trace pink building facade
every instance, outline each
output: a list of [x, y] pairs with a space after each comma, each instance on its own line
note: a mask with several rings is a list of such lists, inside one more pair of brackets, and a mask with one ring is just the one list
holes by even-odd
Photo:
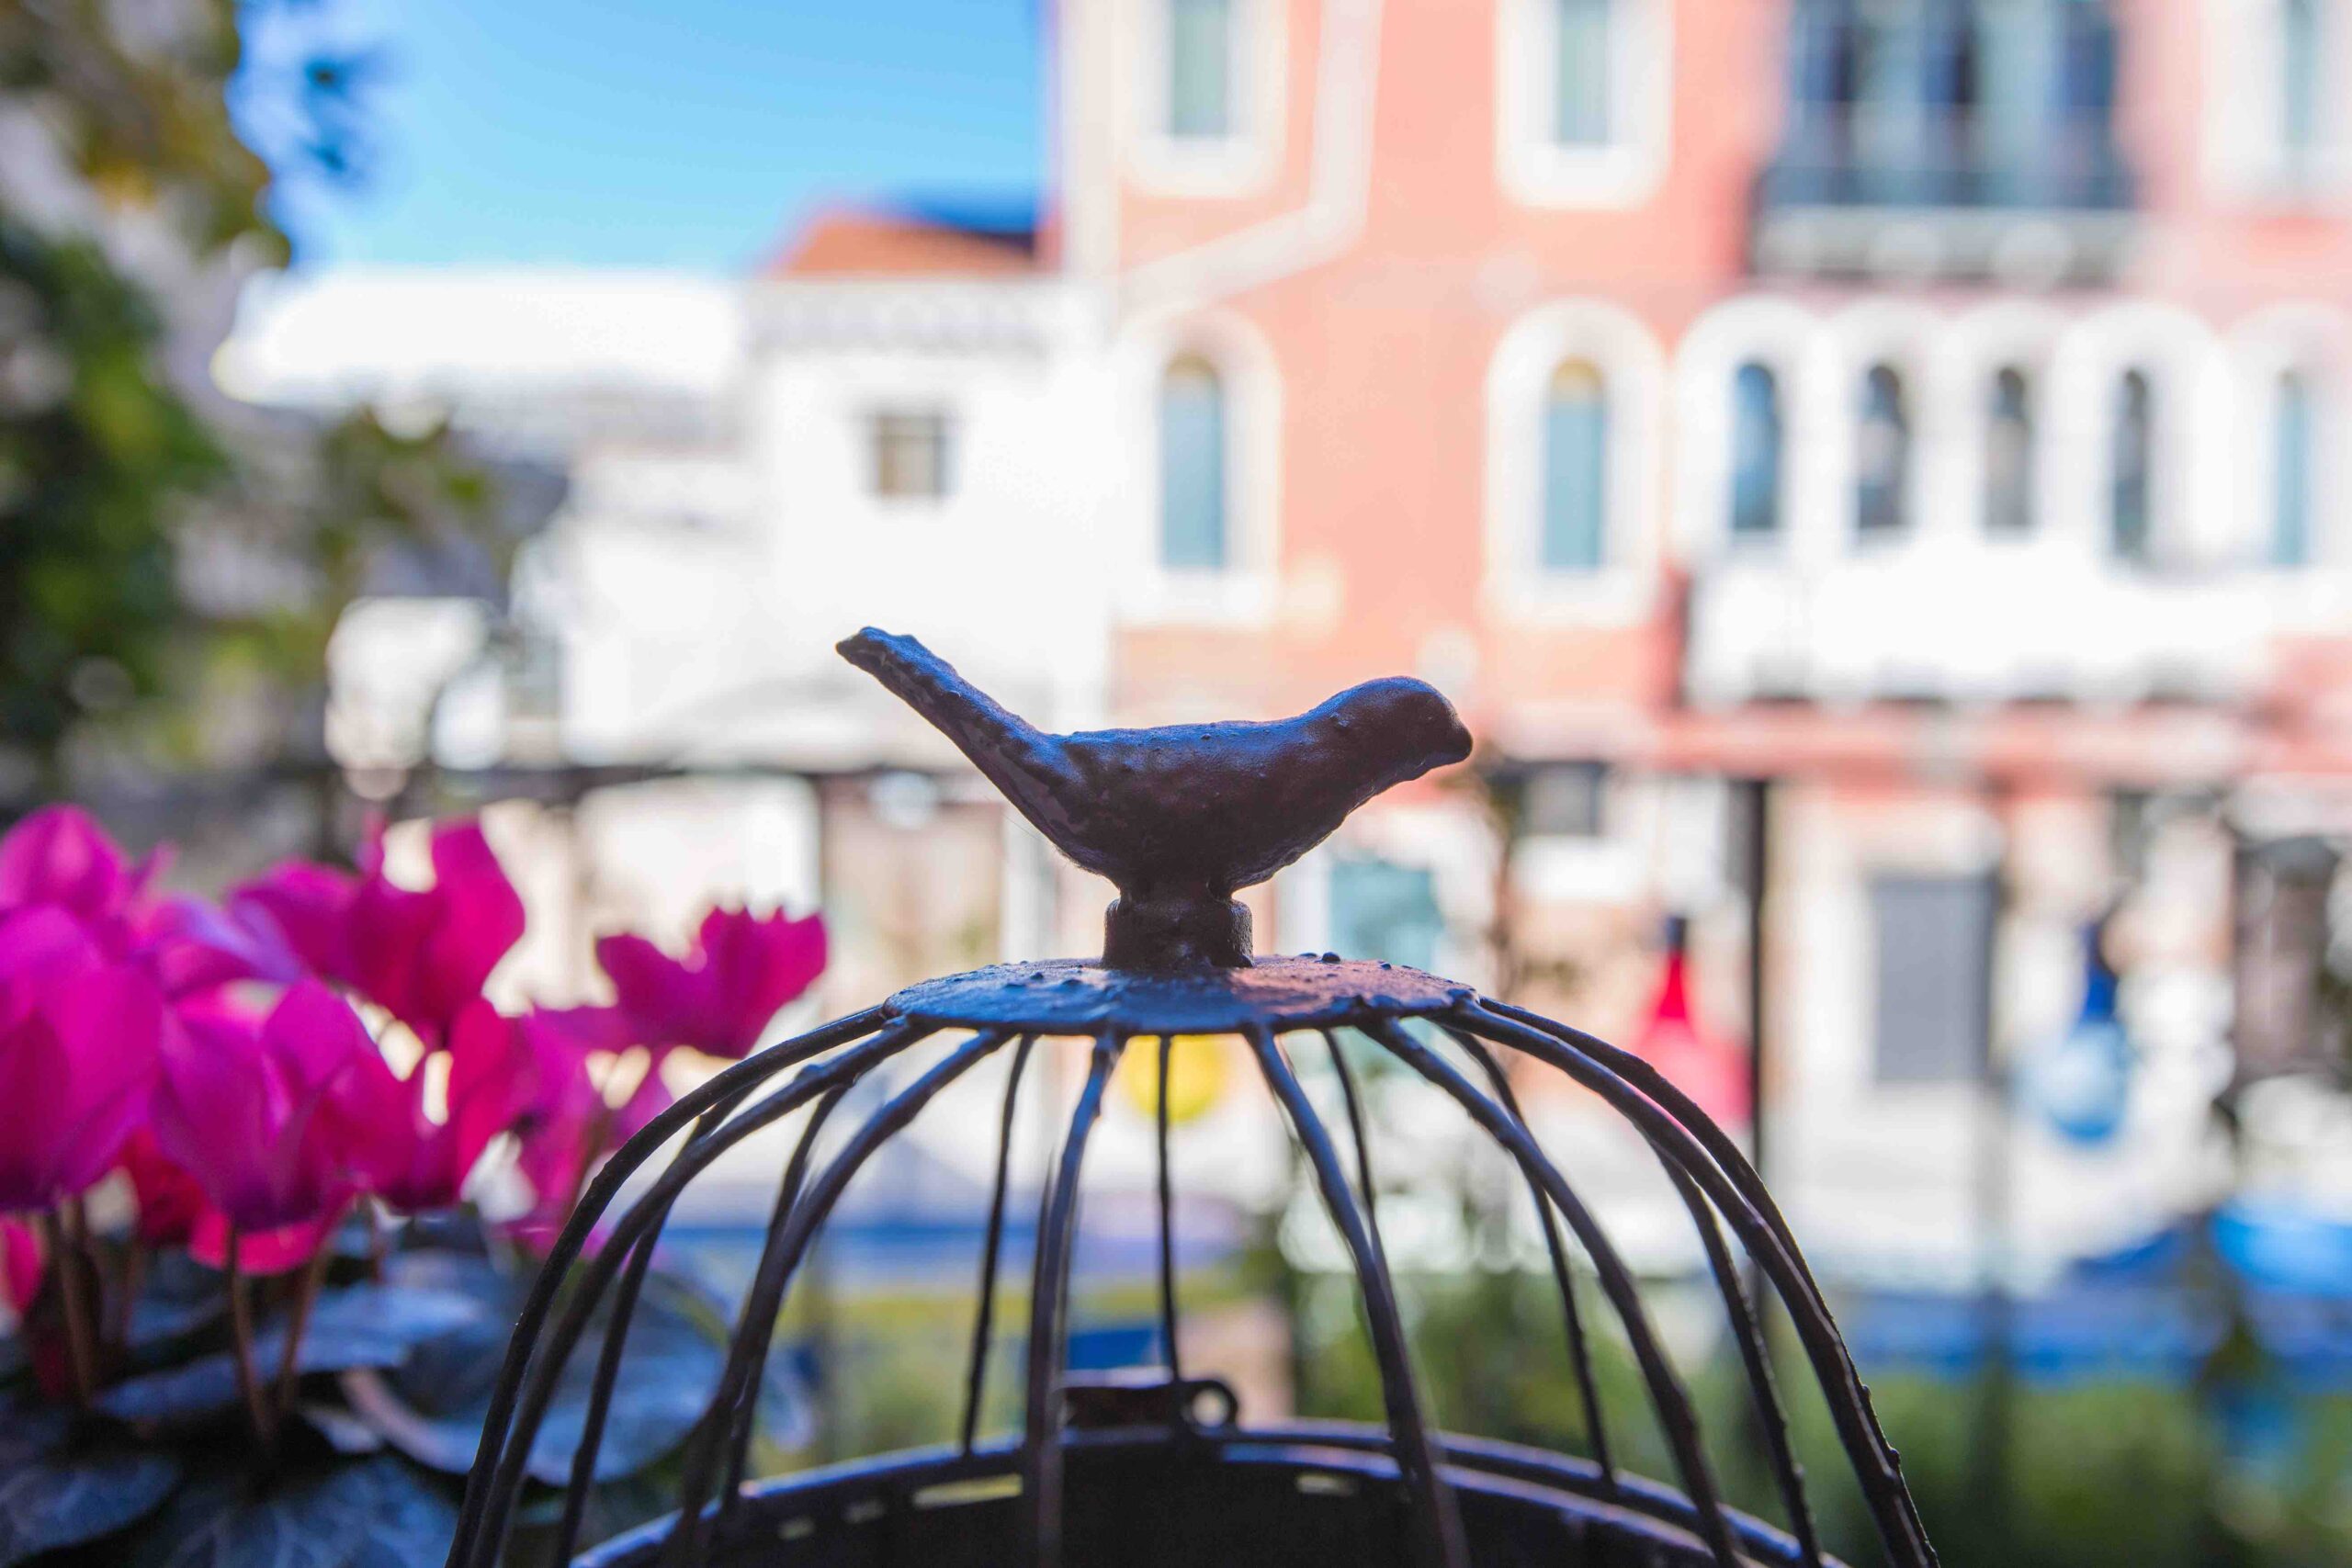
[[[2028, 1088], [2082, 999], [2084, 928], [2101, 917], [2136, 1045], [2120, 1131], [2093, 1149], [2019, 1119], [2022, 1267], [2108, 1245], [2194, 1199], [2213, 1158], [2205, 1106], [2238, 1055], [2296, 1056], [2300, 1024], [2251, 1025], [2235, 997], [2264, 846], [2352, 826], [2352, 6], [2317, 0], [1066, 0], [1055, 9], [1053, 221], [1006, 288], [1052, 279], [1090, 321], [1089, 536], [1104, 577], [1102, 716], [1114, 723], [1294, 711], [1373, 672], [1417, 671], [1453, 695], [1483, 740], [1479, 777], [1399, 792], [1270, 889], [1260, 931], [1282, 948], [1347, 946], [1516, 984], [1532, 1000], [1618, 1035], [1637, 1027], [1656, 977], [1660, 918], [1690, 915], [1702, 1012], [1739, 1040], [1747, 936], [1738, 780], [1770, 780], [1765, 972], [1777, 1181], [1838, 1248], [1923, 1274], [1970, 1271], [1987, 1055]], [[932, 270], [983, 285], [1007, 255], [835, 229], [783, 266], [785, 283]], [[1083, 942], [1095, 905], [1073, 886], [1059, 927]]]

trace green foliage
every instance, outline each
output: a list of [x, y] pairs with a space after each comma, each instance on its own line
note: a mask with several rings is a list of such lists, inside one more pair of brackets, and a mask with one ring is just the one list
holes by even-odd
[[[494, 1261], [477, 1235], [452, 1230], [442, 1244], [393, 1252], [374, 1279], [363, 1229], [350, 1226], [299, 1337], [291, 1276], [265, 1281], [252, 1357], [266, 1378], [274, 1376], [292, 1342], [298, 1401], [283, 1428], [261, 1444], [244, 1420], [222, 1277], [175, 1254], [157, 1257], [122, 1342], [106, 1359], [113, 1381], [83, 1413], [42, 1394], [34, 1369], [59, 1360], [53, 1288], [33, 1307], [31, 1341], [0, 1376], [0, 1567], [73, 1568], [101, 1562], [217, 1568], [268, 1561], [367, 1568], [440, 1561], [454, 1531], [456, 1497], [475, 1456], [488, 1396], [530, 1280], [530, 1260]], [[668, 1463], [706, 1416], [721, 1362], [724, 1316], [684, 1280], [658, 1269], [647, 1278], [612, 1396], [592, 1500], [592, 1524], [606, 1534], [662, 1511], [666, 1495], [636, 1484]], [[535, 1495], [526, 1500], [523, 1555], [544, 1528], [542, 1505], [568, 1477], [596, 1359], [592, 1349], [569, 1362], [527, 1463]]]
[[180, 617], [166, 518], [175, 502], [222, 474], [220, 451], [155, 363], [163, 327], [142, 297], [88, 243], [48, 240], [0, 214], [0, 732], [38, 761], [51, 756], [77, 719], [155, 687]]
[[[67, 756], [130, 756], [145, 765], [261, 766], [318, 757], [325, 647], [338, 619], [388, 551], [471, 549], [476, 580], [502, 581], [512, 542], [501, 538], [487, 476], [438, 429], [395, 433], [365, 411], [322, 430], [242, 413], [184, 380], [204, 358], [226, 294], [256, 267], [284, 262], [289, 248], [271, 212], [289, 178], [352, 179], [367, 162], [360, 92], [373, 62], [325, 50], [331, 21], [309, 0], [191, 0], [144, 7], [57, 0], [0, 7], [0, 99], [38, 118], [51, 166], [8, 188], [50, 190], [38, 211], [0, 204], [0, 814], [27, 797], [61, 793]], [[279, 47], [247, 53], [245, 37], [266, 28]]]
[[[2314, 1568], [2352, 1560], [2352, 1398], [2278, 1392], [2297, 1435], [2289, 1450], [2258, 1462], [2227, 1457], [2221, 1432], [2190, 1387], [2118, 1380], [1999, 1389], [1920, 1376], [1871, 1378], [1872, 1398], [1944, 1562], [2019, 1568]], [[1445, 1427], [1589, 1455], [1548, 1277], [1484, 1270], [1444, 1280], [1409, 1277], [1399, 1283], [1429, 1405]], [[1377, 1376], [1365, 1345], [1351, 1279], [1296, 1280], [1301, 1412], [1365, 1420], [1381, 1418]], [[1860, 1568], [1883, 1561], [1859, 1492], [1792, 1339], [1780, 1345], [1781, 1381], [1825, 1545]], [[1726, 1495], [1738, 1506], [1778, 1524], [1785, 1521], [1752, 1436], [1745, 1385], [1728, 1345], [1685, 1370]], [[1596, 1370], [1617, 1463], [1669, 1483], [1676, 1475], [1630, 1354], [1611, 1325], [1594, 1339]], [[1679, 1321], [1665, 1291], [1653, 1286], [1653, 1305], [1663, 1323]], [[1998, 1447], [1987, 1442], [1988, 1428], [2007, 1433]], [[1588, 1276], [1588, 1306], [1600, 1307]]]

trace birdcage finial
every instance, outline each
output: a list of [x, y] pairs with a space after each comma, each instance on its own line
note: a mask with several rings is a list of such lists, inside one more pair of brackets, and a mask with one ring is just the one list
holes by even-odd
[[1151, 970], [1246, 966], [1250, 961], [1250, 918], [1232, 894], [1272, 876], [1329, 835], [1352, 810], [1385, 789], [1469, 756], [1472, 739], [1443, 695], [1421, 681], [1392, 677], [1358, 685], [1295, 717], [1271, 722], [1229, 722], [1062, 734], [1047, 734], [1005, 709], [916, 640], [868, 628], [837, 645], [845, 660], [872, 674], [948, 737], [1038, 830], [1075, 863], [1113, 880], [1120, 894], [1107, 915], [1104, 961], [1116, 968]]

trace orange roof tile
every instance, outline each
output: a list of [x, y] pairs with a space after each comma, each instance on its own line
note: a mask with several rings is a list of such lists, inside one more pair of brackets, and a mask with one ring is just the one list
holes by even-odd
[[1032, 232], [983, 231], [918, 217], [877, 212], [841, 210], [820, 214], [807, 223], [786, 253], [767, 267], [767, 276], [785, 277], [872, 276], [996, 276], [1038, 270], [1037, 236]]

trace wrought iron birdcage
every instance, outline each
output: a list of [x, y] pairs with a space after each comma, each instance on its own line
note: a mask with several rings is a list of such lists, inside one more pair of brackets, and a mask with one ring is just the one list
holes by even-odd
[[[1903, 1568], [1936, 1563], [1892, 1450], [1791, 1230], [1737, 1145], [1646, 1062], [1589, 1035], [1419, 971], [1329, 955], [1250, 957], [1248, 915], [1230, 896], [1303, 853], [1373, 793], [1468, 753], [1468, 739], [1443, 699], [1418, 682], [1373, 682], [1289, 722], [1046, 737], [1002, 711], [911, 641], [866, 631], [842, 649], [933, 720], [1067, 853], [1117, 883], [1102, 960], [1012, 964], [926, 983], [730, 1066], [658, 1117], [600, 1170], [546, 1261], [511, 1342], [468, 1485], [448, 1568], [493, 1568], [507, 1536], [536, 1438], [568, 1359], [600, 1318], [605, 1337], [556, 1531], [554, 1562], [574, 1553], [632, 1307], [670, 1210], [694, 1178], [745, 1138], [807, 1109], [711, 1405], [684, 1458], [676, 1512], [582, 1557], [601, 1568], [737, 1564], [1822, 1564], [1826, 1561], [1756, 1314], [1724, 1226], [1784, 1308], [1890, 1562]], [[753, 1483], [748, 1476], [756, 1395], [789, 1284], [853, 1177], [950, 1084], [1010, 1052], [957, 1443]], [[1386, 1421], [1245, 1426], [1225, 1384], [1183, 1371], [1170, 1224], [1167, 1052], [1186, 1034], [1243, 1040], [1301, 1148], [1357, 1276]], [[1418, 1384], [1379, 1225], [1363, 1094], [1336, 1038], [1354, 1030], [1462, 1111], [1516, 1164], [1539, 1213], [1591, 1457], [1575, 1458], [1437, 1431]], [[1690, 1213], [1725, 1312], [1787, 1530], [1726, 1506], [1689, 1394], [1665, 1353], [1630, 1269], [1532, 1132], [1503, 1063], [1511, 1057], [1563, 1074], [1634, 1124]], [[1161, 1053], [1158, 1138], [1159, 1368], [1105, 1381], [1067, 1371], [1068, 1301], [1081, 1170], [1114, 1066], [1131, 1048]], [[980, 1435], [1018, 1095], [1040, 1039], [1091, 1041], [1085, 1077], [1046, 1179], [1029, 1293], [1021, 1426], [1008, 1439]], [[1627, 1474], [1613, 1459], [1569, 1236], [1619, 1323], [1673, 1459], [1679, 1491]], [[820, 1130], [857, 1084], [927, 1043], [939, 1054], [813, 1168]], [[1348, 1156], [1303, 1088], [1290, 1051], [1303, 1040], [1327, 1054], [1345, 1107]], [[684, 1135], [590, 1257], [585, 1245], [633, 1178]]]

